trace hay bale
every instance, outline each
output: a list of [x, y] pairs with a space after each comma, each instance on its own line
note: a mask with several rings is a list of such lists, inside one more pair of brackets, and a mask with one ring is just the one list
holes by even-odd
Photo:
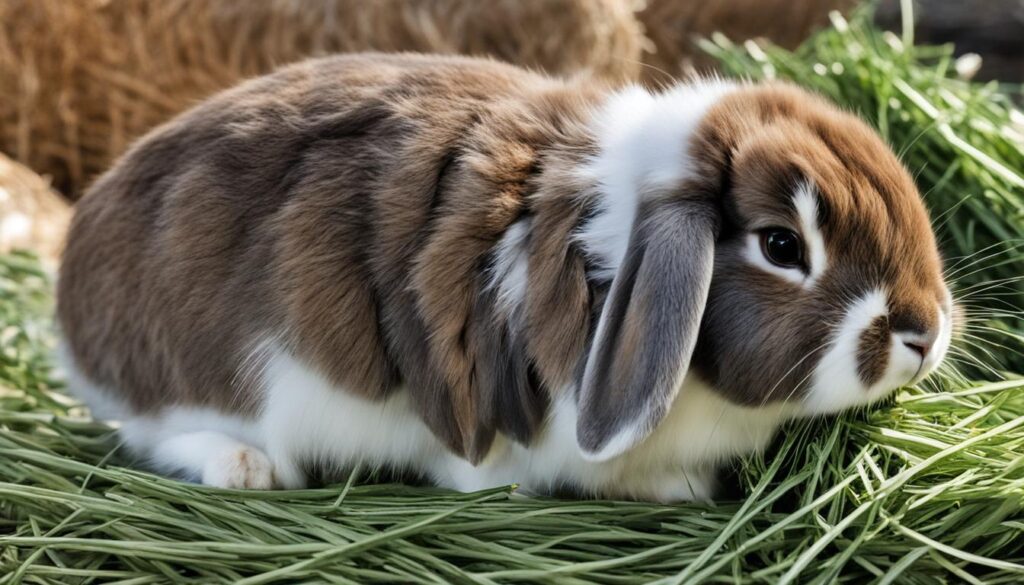
[[615, 80], [642, 78], [655, 84], [680, 75], [693, 65], [708, 66], [691, 40], [719, 29], [737, 40], [763, 35], [787, 47], [798, 43], [814, 26], [825, 22], [828, 9], [849, 7], [851, 0], [487, 0], [1, 0], [0, 5], [0, 86], [6, 91], [0, 103], [0, 150], [52, 178], [56, 187], [73, 198], [135, 138], [199, 100], [242, 79], [311, 55], [369, 50], [416, 51], [486, 55], [559, 74], [588, 74]]
[[319, 54], [367, 50], [418, 51], [488, 55], [555, 73], [586, 72], [613, 80], [637, 76], [643, 37], [628, 0], [374, 0], [5, 0], [0, 3], [0, 84], [6, 94], [0, 102], [0, 149], [50, 177], [58, 188], [73, 197], [136, 137], [195, 102], [246, 77], [262, 74], [278, 65]]
[[693, 70], [704, 71], [714, 68], [713, 60], [697, 48], [695, 40], [719, 32], [736, 41], [757, 38], [765, 38], [785, 48], [794, 48], [814, 31], [828, 23], [828, 13], [833, 10], [848, 11], [858, 4], [858, 0], [727, 0], [715, 1], [693, 0], [642, 0], [644, 4], [638, 16], [654, 48], [644, 56], [644, 78], [655, 83], [665, 82], [667, 77], [675, 77]]
[[49, 269], [56, 267], [71, 214], [70, 206], [64, 198], [51, 189], [47, 181], [29, 169], [0, 154], [0, 254], [16, 249], [25, 249], [35, 251]]

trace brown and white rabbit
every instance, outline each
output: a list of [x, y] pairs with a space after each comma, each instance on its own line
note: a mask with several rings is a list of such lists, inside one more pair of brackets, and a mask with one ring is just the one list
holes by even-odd
[[927, 214], [911, 178], [884, 143], [862, 121], [794, 87], [709, 81], [681, 85], [659, 93], [550, 78], [487, 60], [409, 55], [349, 55], [299, 63], [217, 96], [148, 135], [96, 183], [77, 209], [59, 280], [59, 314], [70, 385], [102, 417], [121, 420], [125, 442], [159, 469], [223, 487], [301, 487], [312, 468], [346, 468], [358, 462], [420, 472], [442, 485], [465, 491], [515, 482], [534, 494], [569, 488], [586, 495], [668, 501], [710, 497], [717, 463], [764, 447], [784, 420], [869, 404], [933, 371], [949, 347], [952, 307]]

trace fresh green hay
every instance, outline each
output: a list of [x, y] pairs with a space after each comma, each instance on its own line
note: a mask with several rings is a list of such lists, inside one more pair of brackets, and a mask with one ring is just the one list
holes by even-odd
[[887, 579], [924, 583], [980, 577], [993, 584], [1024, 579], [1024, 380], [964, 386], [949, 392], [903, 391], [891, 407], [790, 428], [769, 456], [749, 460], [730, 478], [746, 495], [744, 500], [710, 505], [665, 506], [615, 502], [576, 502], [518, 497], [511, 488], [467, 495], [390, 485], [348, 485], [294, 492], [233, 492], [182, 483], [127, 468], [111, 429], [88, 419], [59, 394], [59, 383], [49, 378], [48, 283], [28, 257], [0, 257], [0, 541], [0, 583], [150, 582], [206, 582], [288, 583], [304, 581], [371, 582], [501, 582], [524, 581], [627, 583], [660, 579], [677, 583], [701, 579], [767, 582]]
[[[129, 468], [112, 429], [92, 421], [61, 394], [61, 383], [52, 377], [47, 351], [52, 345], [50, 284], [29, 255], [0, 256], [0, 583], [118, 583], [475, 582], [633, 583], [637, 582], [864, 583], [1023, 582], [1024, 573], [1024, 378], [978, 383], [947, 375], [924, 389], [904, 389], [886, 405], [841, 417], [791, 425], [767, 454], [742, 461], [724, 482], [736, 496], [728, 502], [669, 506], [622, 502], [578, 502], [520, 497], [512, 488], [469, 494], [353, 481], [328, 488], [286, 492], [235, 492], [185, 484]], [[951, 155], [946, 145], [897, 113], [888, 112], [887, 134], [909, 161], [936, 160], [940, 174], [921, 167], [920, 180], [935, 210], [954, 209], [957, 225], [943, 224], [950, 248], [966, 255], [990, 245], [1001, 229], [1019, 238], [1022, 189], [971, 153], [975, 149], [1020, 170], [1020, 143], [997, 142], [986, 132], [959, 134], [961, 125], [949, 126], [969, 147]], [[988, 88], [966, 85], [930, 74], [936, 65], [922, 65], [909, 56], [888, 62], [892, 47], [863, 24], [853, 23], [845, 32], [825, 32], [795, 56], [765, 48], [766, 62], [730, 47], [714, 49], [738, 72], [744, 63], [773, 64], [779, 72], [841, 61], [848, 72], [864, 68], [864, 88], [843, 76], [823, 76], [838, 94], [864, 97], [896, 87], [877, 71], [885, 66], [920, 96], [947, 85], [992, 122], [1007, 114], [1006, 103]], [[970, 256], [971, 284], [1020, 276], [1021, 256], [1011, 245], [994, 261]], [[1007, 331], [1019, 325], [1019, 312], [989, 304], [982, 324]], [[1012, 333], [1004, 333], [985, 349], [1004, 359], [1012, 353]], [[917, 57], [938, 55], [919, 48]]]

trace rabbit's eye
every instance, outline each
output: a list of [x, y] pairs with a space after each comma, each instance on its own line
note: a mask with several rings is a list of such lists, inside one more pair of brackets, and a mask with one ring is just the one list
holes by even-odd
[[761, 239], [763, 252], [767, 259], [778, 266], [787, 268], [796, 267], [801, 267], [803, 258], [802, 244], [798, 235], [790, 230], [782, 228], [770, 228], [762, 231]]

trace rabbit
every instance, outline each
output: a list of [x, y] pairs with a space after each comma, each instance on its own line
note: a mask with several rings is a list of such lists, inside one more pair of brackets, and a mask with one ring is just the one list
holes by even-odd
[[783, 423], [796, 418], [830, 414], [880, 401], [898, 387], [918, 382], [940, 364], [951, 342], [954, 309], [928, 213], [910, 176], [884, 142], [863, 122], [813, 94], [786, 84], [697, 79], [659, 90], [543, 75], [491, 60], [454, 56], [354, 54], [300, 62], [222, 93], [148, 134], [95, 183], [77, 207], [58, 280], [58, 315], [68, 387], [101, 418], [117, 421], [126, 447], [158, 472], [222, 488], [301, 489], [323, 471], [345, 472], [358, 464], [419, 475], [440, 486], [465, 491], [517, 483], [523, 492], [668, 502], [713, 499], [722, 464], [765, 448]]

